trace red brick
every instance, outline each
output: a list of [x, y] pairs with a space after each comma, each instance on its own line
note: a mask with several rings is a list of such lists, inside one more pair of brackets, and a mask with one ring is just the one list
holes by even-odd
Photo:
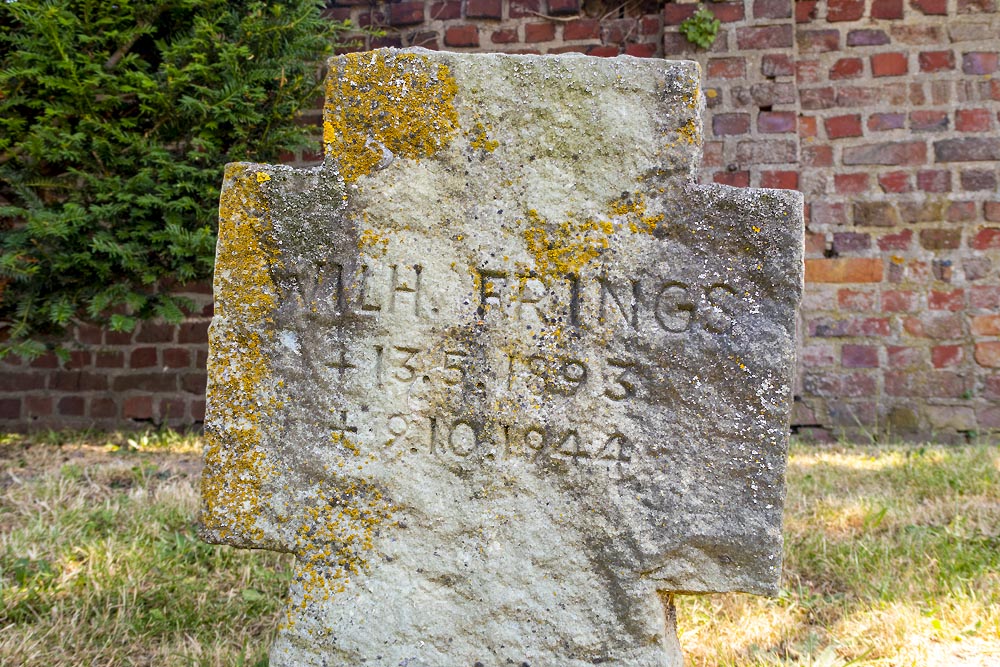
[[975, 308], [991, 310], [996, 310], [1000, 309], [1000, 286], [994, 285], [976, 285], [969, 288], [969, 302], [970, 308]]
[[791, 17], [792, 13], [792, 4], [791, 0], [754, 0], [753, 7], [753, 14], [754, 18], [771, 18], [778, 19]]
[[869, 233], [853, 232], [837, 232], [833, 234], [833, 249], [837, 255], [842, 255], [867, 251], [871, 246], [871, 237]]
[[[721, 23], [730, 23], [744, 20], [744, 6], [741, 0], [736, 2], [715, 2], [708, 4], [708, 8]], [[779, 2], [783, 0], [765, 0]]]
[[563, 29], [563, 39], [568, 41], [575, 40], [598, 39], [600, 36], [600, 22], [595, 19], [576, 19], [565, 23]]
[[191, 401], [190, 407], [192, 420], [196, 423], [201, 423], [205, 421], [206, 403], [204, 400]]
[[964, 290], [960, 289], [950, 291], [946, 292], [935, 290], [930, 291], [928, 295], [928, 307], [932, 310], [940, 310], [957, 311], [962, 309], [964, 305]]
[[30, 396], [24, 398], [24, 404], [25, 410], [28, 416], [33, 418], [50, 416], [53, 412], [53, 402], [52, 397]]
[[184, 348], [171, 348], [163, 351], [163, 363], [166, 368], [184, 368], [190, 366], [191, 360], [191, 356], [190, 351]]
[[926, 162], [927, 155], [926, 144], [922, 141], [902, 141], [858, 146], [846, 147], [843, 152], [842, 162], [846, 165], [897, 165], [922, 164]]
[[794, 10], [795, 8], [795, 15], [796, 23], [807, 23], [816, 18], [817, 0], [796, 0]]
[[837, 106], [837, 90], [830, 86], [818, 88], [806, 88], [800, 90], [800, 108], [804, 110], [816, 110], [827, 109]]
[[698, 9], [698, 4], [693, 4], [675, 3], [671, 2], [664, 5], [662, 14], [665, 25], [678, 25], [694, 15]]
[[813, 283], [862, 283], [881, 282], [883, 278], [883, 264], [881, 258], [837, 258], [825, 259], [805, 259], [806, 282]]
[[76, 329], [76, 340], [83, 344], [90, 345], [98, 345], [102, 344], [103, 330], [99, 327], [91, 325], [79, 325]]
[[810, 345], [804, 345], [800, 350], [799, 357], [803, 367], [809, 368], [829, 366], [833, 366], [836, 362], [835, 354], [832, 346], [828, 344], [814, 344]]
[[862, 345], [845, 345], [841, 348], [841, 365], [846, 368], [874, 368], [879, 366], [879, 360], [878, 347]]
[[17, 398], [4, 398], [0, 400], [0, 419], [9, 420], [16, 420], [20, 419], [21, 409], [21, 399]]
[[976, 250], [983, 250], [1000, 248], [1000, 229], [994, 228], [985, 228], [978, 231], [971, 241], [972, 248]]
[[912, 291], [902, 290], [887, 290], [882, 292], [882, 309], [886, 312], [914, 312], [917, 308], [918, 299], [916, 293]]
[[89, 416], [93, 419], [110, 419], [117, 417], [117, 406], [113, 398], [105, 397], [95, 397], [91, 399]]
[[985, 367], [995, 368], [1000, 367], [1000, 341], [988, 341], [986, 342], [977, 342], [975, 345], [975, 359], [978, 364]]
[[798, 188], [798, 172], [794, 171], [762, 171], [760, 177], [760, 187], [764, 188], [785, 189], [789, 189], [794, 190]]
[[910, 112], [910, 126], [913, 131], [942, 131], [947, 129], [949, 121], [948, 113], [944, 111], [919, 110]]
[[548, 0], [548, 9], [550, 14], [555, 15], [573, 14], [580, 12], [580, 4], [578, 0]]
[[518, 35], [516, 29], [511, 28], [509, 29], [505, 29], [494, 31], [491, 36], [491, 42], [497, 44], [505, 44], [518, 42]]
[[912, 191], [912, 187], [909, 180], [909, 173], [904, 171], [893, 171], [884, 173], [879, 175], [878, 180], [880, 186], [883, 191], [887, 193], [903, 193]]
[[857, 78], [863, 75], [864, 66], [862, 58], [851, 57], [849, 58], [842, 58], [836, 61], [830, 69], [829, 78], [833, 80], [852, 78]]
[[943, 192], [949, 192], [951, 189], [951, 172], [944, 170], [922, 170], [917, 173], [917, 186], [921, 191], [938, 193]]
[[957, 8], [958, 14], [985, 13], [991, 13], [996, 11], [996, 0], [957, 0]]
[[645, 42], [641, 43], [626, 43], [624, 54], [629, 56], [641, 58], [650, 58], [657, 57], [657, 45], [654, 43]]
[[862, 136], [861, 116], [856, 114], [825, 118], [824, 123], [828, 138], [833, 139]]
[[811, 204], [810, 214], [811, 222], [820, 225], [843, 225], [847, 223], [847, 208], [845, 204], [840, 202], [834, 202], [816, 201]]
[[176, 391], [177, 385], [176, 373], [148, 372], [146, 373], [132, 373], [117, 376], [112, 379], [112, 390], [116, 392], [122, 392], [130, 390], [138, 390], [154, 392]]
[[904, 113], [892, 112], [890, 113], [873, 113], [869, 118], [867, 124], [869, 129], [875, 131], [885, 131], [895, 129], [900, 129], [904, 127], [906, 117]]
[[749, 187], [750, 175], [748, 171], [724, 171], [720, 172], [716, 172], [713, 177], [713, 182], [721, 184], [728, 185], [735, 187]]
[[793, 60], [789, 55], [783, 54], [767, 54], [762, 56], [761, 65], [761, 74], [767, 78], [773, 78], [781, 76], [792, 76], [795, 72], [795, 68]]
[[897, 346], [886, 346], [887, 365], [892, 368], [920, 366], [924, 365], [923, 354], [924, 356], [924, 348], [917, 347]]
[[58, 401], [57, 408], [58, 413], [63, 416], [83, 416], [85, 412], [85, 401], [83, 397], [77, 396], [65, 396]]
[[1000, 336], [1000, 315], [993, 314], [989, 315], [975, 316], [971, 318], [971, 333], [976, 336]]
[[158, 402], [158, 412], [159, 420], [164, 421], [177, 422], [184, 419], [186, 408], [185, 401], [178, 399], [161, 398]]
[[182, 323], [180, 327], [178, 339], [178, 343], [187, 343], [204, 344], [207, 340], [207, 333], [210, 322], [206, 321], [202, 322], [192, 322], [188, 321]]
[[749, 114], [743, 113], [726, 113], [715, 115], [712, 120], [713, 135], [718, 136], [739, 135], [748, 133], [750, 129], [750, 118]]
[[882, 53], [871, 56], [871, 66], [872, 76], [877, 77], [901, 76], [907, 74], [908, 70], [907, 58], [905, 53], [897, 52], [892, 53]]
[[444, 41], [447, 46], [458, 47], [475, 47], [479, 46], [479, 40], [478, 29], [476, 25], [457, 25], [446, 28]]
[[918, 60], [921, 72], [939, 72], [954, 69], [955, 65], [954, 53], [949, 50], [944, 51], [927, 51], [919, 53]]
[[50, 376], [50, 380], [49, 389], [57, 391], [102, 391], [108, 389], [108, 375], [104, 373], [92, 373], [77, 371], [71, 372], [56, 372]]
[[641, 35], [656, 36], [661, 33], [662, 26], [662, 22], [658, 16], [654, 15], [645, 15], [639, 19], [640, 30], [639, 31]]
[[952, 372], [939, 371], [926, 373], [914, 373], [907, 371], [891, 371], [885, 373], [885, 393], [891, 396], [954, 398], [959, 398], [965, 390], [965, 383], [960, 375]]
[[963, 358], [963, 348], [959, 345], [942, 345], [931, 348], [931, 357], [932, 365], [936, 368], [947, 368], [956, 366], [960, 364]]
[[862, 18], [864, 14], [865, 4], [864, 0], [828, 0], [827, 7], [827, 22], [834, 22], [854, 21]]
[[921, 317], [908, 317], [904, 319], [903, 324], [904, 330], [911, 336], [935, 339], [958, 339], [963, 337], [962, 322], [960, 316], [953, 314], [925, 314]]
[[605, 43], [612, 44], [621, 44], [632, 38], [636, 31], [637, 27], [637, 20], [633, 18], [619, 18], [605, 21], [602, 26], [602, 38]]
[[869, 187], [869, 175], [866, 173], [852, 173], [848, 174], [835, 174], [834, 181], [835, 191], [839, 194], [859, 194], [867, 191]]
[[976, 202], [972, 201], [952, 201], [948, 206], [945, 217], [948, 222], [964, 222], [976, 219]]
[[955, 129], [964, 132], [985, 132], [990, 130], [991, 120], [992, 115], [988, 109], [982, 108], [975, 109], [966, 109], [956, 111], [956, 116]]
[[884, 235], [878, 238], [877, 243], [879, 249], [884, 251], [891, 250], [906, 250], [910, 249], [913, 236], [912, 230], [906, 229], [901, 230], [901, 231]]
[[205, 394], [207, 379], [207, 374], [203, 372], [195, 372], [193, 373], [185, 373], [181, 379], [181, 388], [186, 392], [198, 395]]
[[961, 229], [923, 229], [919, 231], [920, 239], [920, 243], [923, 248], [930, 250], [937, 250], [956, 249], [960, 247], [961, 241]]
[[910, 0], [910, 5], [925, 15], [947, 15], [947, 0]]
[[599, 45], [588, 47], [586, 53], [589, 55], [597, 57], [617, 57], [620, 53], [620, 49], [618, 46], [610, 45]]
[[839, 289], [837, 295], [838, 305], [841, 310], [858, 312], [873, 311], [877, 310], [878, 296], [876, 292], [870, 291], [862, 291], [851, 289]]
[[123, 405], [123, 417], [126, 419], [137, 419], [142, 420], [151, 419], [153, 415], [153, 401], [151, 396], [133, 396], [125, 399]]
[[827, 145], [820, 145], [816, 146], [802, 146], [802, 165], [805, 167], [828, 167], [833, 165], [833, 154], [832, 147]]
[[835, 29], [824, 29], [822, 30], [801, 30], [796, 32], [796, 41], [800, 53], [805, 54], [812, 54], [836, 51], [840, 49], [840, 31]]
[[871, 18], [888, 20], [899, 19], [903, 18], [903, 0], [872, 0], [871, 13]]
[[553, 40], [555, 37], [555, 24], [548, 22], [542, 23], [531, 23], [525, 24], [524, 28], [525, 42], [530, 43], [544, 42]]
[[[461, 12], [462, 2], [458, 1], [450, 1], [448, 2], [438, 2], [431, 5], [429, 16], [430, 20], [439, 20], [443, 21], [448, 20], [457, 19], [461, 17]], [[536, 12], [540, 9], [540, 5], [538, 4], [538, 0], [533, 0], [533, 4]], [[513, 16], [514, 9], [519, 3], [514, 2], [511, 11]]]
[[996, 222], [1000, 222], [1000, 201], [988, 201], [984, 203], [984, 216], [987, 221]]
[[963, 54], [962, 65], [962, 69], [965, 74], [978, 75], [986, 75], [995, 73], [1000, 65], [1000, 54], [993, 52], [972, 52]]
[[813, 116], [800, 116], [798, 122], [799, 136], [804, 138], [809, 137], [815, 137], [818, 135], [817, 124], [817, 117]]
[[424, 22], [424, 3], [419, 1], [393, 3], [388, 6], [388, 21], [389, 25], [397, 26], [418, 24]]
[[502, 18], [502, 4], [501, 0], [467, 0], [466, 9], [466, 16], [469, 18], [479, 18], [498, 19]]
[[746, 75], [746, 63], [745, 58], [739, 57], [729, 57], [725, 58], [712, 58], [708, 60], [707, 69], [707, 79], [731, 79], [744, 78]]
[[992, 192], [997, 190], [997, 178], [995, 173], [991, 170], [963, 170], [960, 175], [961, 186], [964, 191], [988, 191]]
[[791, 24], [755, 27], [742, 27], [736, 29], [737, 43], [740, 50], [753, 50], [774, 49], [791, 47], [793, 43], [793, 30]]
[[791, 133], [796, 131], [796, 113], [791, 111], [761, 111], [758, 116], [757, 123], [757, 128], [760, 133]]
[[157, 362], [157, 348], [153, 347], [141, 347], [133, 350], [130, 355], [129, 364], [130, 368], [143, 368], [156, 366]]
[[99, 350], [95, 356], [95, 366], [98, 368], [124, 368], [124, 356], [123, 352], [119, 351]]

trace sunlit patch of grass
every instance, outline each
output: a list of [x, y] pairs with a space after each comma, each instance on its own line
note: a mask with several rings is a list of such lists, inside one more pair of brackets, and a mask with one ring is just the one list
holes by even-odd
[[785, 523], [785, 561], [781, 596], [773, 601], [739, 594], [678, 598], [679, 628], [688, 662], [693, 665], [807, 665], [837, 667], [848, 665], [925, 665], [981, 667], [1000, 663], [1000, 498], [1000, 448], [993, 446], [939, 447], [822, 447], [793, 446], [789, 463]]
[[76, 436], [8, 439], [0, 448], [0, 665], [263, 665], [288, 585], [287, 556], [206, 545], [197, 538], [195, 520], [198, 503], [197, 482], [200, 468], [193, 436], [174, 436], [135, 448], [121, 447], [136, 434]]

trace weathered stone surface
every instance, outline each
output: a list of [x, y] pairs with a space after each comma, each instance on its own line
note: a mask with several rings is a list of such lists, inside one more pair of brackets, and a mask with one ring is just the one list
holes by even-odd
[[794, 349], [794, 315], [802, 283], [802, 219], [799, 193], [693, 185], [690, 180], [701, 153], [701, 101], [696, 63], [652, 60], [474, 55], [389, 50], [332, 59], [325, 120], [326, 166], [313, 170], [242, 164], [229, 166], [222, 196], [209, 388], [203, 531], [211, 542], [295, 552], [297, 563], [288, 612], [271, 657], [275, 665], [502, 665], [680, 664], [668, 592], [776, 591], [780, 568], [783, 478]]

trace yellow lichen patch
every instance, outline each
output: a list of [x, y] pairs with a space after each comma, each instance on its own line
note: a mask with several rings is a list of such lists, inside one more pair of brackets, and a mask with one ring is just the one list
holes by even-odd
[[389, 242], [388, 238], [382, 236], [372, 229], [364, 229], [358, 239], [358, 249], [362, 252], [374, 257], [384, 256], [387, 251]]
[[528, 211], [524, 236], [527, 248], [535, 260], [535, 270], [543, 277], [563, 277], [567, 275], [578, 275], [585, 264], [597, 256], [609, 246], [609, 237], [613, 230], [613, 225], [608, 221], [597, 221], [590, 218], [578, 220], [568, 213], [566, 220], [557, 224], [551, 224], [541, 217], [535, 209]]
[[700, 132], [694, 119], [692, 118], [684, 125], [678, 128], [677, 132], [681, 141], [686, 141], [687, 143], [692, 145], [699, 144], [701, 140]]
[[202, 483], [204, 509], [202, 520], [206, 528], [221, 539], [232, 539], [259, 543], [264, 537], [257, 520], [266, 501], [263, 491], [264, 481], [275, 472], [262, 446], [261, 422], [274, 408], [276, 402], [270, 369], [265, 353], [266, 326], [276, 305], [276, 290], [268, 271], [278, 251], [265, 241], [271, 228], [271, 219], [262, 185], [271, 179], [265, 172], [253, 173], [243, 165], [235, 164], [227, 166], [226, 183], [220, 198], [219, 248], [215, 272], [216, 313], [226, 323], [218, 325], [213, 333], [209, 369], [209, 394], [212, 399], [213, 415], [206, 433], [205, 472]]
[[327, 155], [338, 161], [343, 178], [350, 183], [363, 175], [371, 174], [386, 157], [385, 150], [394, 156], [415, 159], [429, 157], [447, 145], [458, 130], [458, 117], [454, 105], [457, 86], [447, 66], [433, 63], [429, 58], [417, 54], [376, 52], [348, 54], [342, 57], [340, 66], [332, 70], [327, 82], [327, 101], [324, 111], [324, 141]]
[[487, 130], [481, 121], [477, 121], [472, 129], [464, 134], [469, 138], [469, 143], [472, 148], [488, 152], [492, 152], [499, 146], [499, 142], [490, 138]]
[[647, 205], [645, 196], [641, 193], [637, 193], [630, 196], [621, 198], [612, 203], [610, 210], [613, 216], [624, 217], [629, 230], [634, 233], [652, 234], [658, 223], [663, 222], [664, 214], [651, 215], [647, 213]]

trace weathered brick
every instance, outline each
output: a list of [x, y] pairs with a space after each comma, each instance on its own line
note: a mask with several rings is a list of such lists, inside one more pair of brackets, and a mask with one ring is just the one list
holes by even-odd
[[764, 77], [773, 78], [784, 76], [791, 76], [795, 74], [795, 67], [793, 59], [788, 54], [765, 54], [761, 60], [761, 73]]
[[[462, 1], [454, 0], [456, 1], [440, 2], [433, 3], [430, 8], [429, 17], [432, 20], [439, 20], [443, 21], [457, 19], [461, 17]], [[539, 11], [540, 7], [539, 0], [514, 0], [511, 4], [511, 16], [514, 17], [518, 7], [527, 3], [533, 7], [535, 11]]]
[[972, 52], [963, 54], [962, 63], [962, 69], [965, 74], [976, 75], [987, 75], [995, 73], [1000, 67], [1000, 54], [993, 52]]
[[1000, 315], [993, 314], [987, 315], [973, 316], [970, 321], [970, 327], [972, 335], [981, 336], [1000, 336]]
[[874, 19], [894, 20], [903, 18], [903, 0], [872, 0], [870, 16]]
[[920, 52], [918, 56], [918, 62], [921, 71], [930, 73], [950, 70], [955, 68], [955, 62], [954, 53], [949, 49], [944, 51], [928, 51]]
[[867, 191], [869, 187], [870, 176], [866, 173], [849, 173], [845, 174], [834, 174], [834, 189], [839, 194], [859, 194]]
[[928, 306], [930, 310], [941, 310], [956, 311], [961, 310], [964, 306], [964, 297], [965, 293], [963, 289], [957, 289], [949, 291], [931, 290], [928, 294]]
[[825, 258], [821, 259], [805, 259], [806, 282], [815, 283], [860, 283], [881, 282], [883, 278], [883, 262], [881, 258]]
[[910, 0], [910, 5], [925, 15], [947, 15], [947, 0]]
[[863, 136], [861, 121], [861, 116], [857, 114], [851, 114], [825, 118], [824, 124], [828, 138], [834, 139]]
[[938, 193], [951, 191], [951, 172], [944, 170], [920, 170], [917, 174], [917, 187], [924, 192], [929, 192]]
[[529, 23], [524, 25], [524, 41], [527, 43], [534, 43], [550, 41], [555, 38], [555, 24], [548, 22], [542, 22], [538, 23]]
[[976, 220], [976, 202], [972, 201], [950, 201], [946, 210], [945, 219], [950, 222], [962, 222]]
[[910, 126], [913, 131], [943, 131], [947, 129], [949, 124], [949, 118], [947, 112], [943, 111], [921, 110], [916, 110], [909, 113], [910, 122]]
[[908, 68], [907, 57], [905, 53], [897, 52], [876, 54], [870, 57], [872, 77], [882, 77], [901, 76], [907, 74]]
[[550, 14], [555, 15], [574, 14], [580, 12], [580, 5], [579, 0], [548, 0], [548, 9]]
[[763, 111], [758, 114], [757, 127], [758, 131], [762, 133], [788, 133], [795, 132], [796, 128], [796, 113], [791, 111], [775, 111], [771, 112]]
[[877, 243], [879, 249], [884, 251], [893, 250], [910, 250], [913, 236], [913, 231], [908, 229], [902, 229], [900, 231], [883, 235], [878, 238]]
[[753, 14], [754, 18], [767, 18], [778, 19], [791, 17], [792, 13], [792, 4], [791, 0], [754, 0], [753, 7]]
[[876, 46], [889, 44], [891, 40], [889, 36], [885, 31], [877, 29], [860, 29], [858, 30], [852, 30], [848, 32], [846, 41], [848, 46]]
[[694, 4], [672, 3], [666, 3], [663, 7], [663, 13], [662, 11], [663, 20], [666, 25], [678, 25], [694, 15], [698, 9], [698, 5]]
[[992, 13], [996, 11], [996, 0], [957, 0], [957, 10], [959, 14]]
[[983, 279], [988, 276], [992, 268], [992, 262], [990, 258], [979, 255], [968, 257], [964, 257], [962, 264], [962, 268], [967, 282], [971, 282]]
[[519, 37], [516, 29], [511, 28], [509, 29], [496, 30], [491, 35], [491, 42], [497, 44], [502, 44], [515, 43], [519, 41]]
[[634, 57], [647, 58], [657, 57], [657, 44], [653, 43], [644, 42], [642, 43], [627, 43], [625, 46], [624, 54]]
[[730, 79], [745, 78], [746, 74], [746, 59], [742, 57], [727, 57], [723, 58], [710, 58], [707, 64], [706, 75], [708, 79]]
[[893, 203], [888, 201], [860, 201], [855, 203], [853, 207], [854, 223], [859, 226], [894, 227], [900, 225], [900, 217], [898, 211]]
[[189, 350], [184, 348], [169, 348], [162, 351], [164, 366], [168, 368], [185, 368], [191, 365], [191, 354]]
[[835, 352], [833, 346], [826, 344], [811, 344], [802, 346], [799, 352], [799, 357], [803, 366], [808, 368], [833, 366], [836, 362]]
[[924, 164], [927, 156], [926, 144], [921, 141], [900, 141], [849, 147], [845, 148], [843, 154], [843, 165], [889, 165]]
[[[745, 18], [743, 2], [739, 0], [734, 2], [713, 2], [708, 5], [709, 11], [713, 13], [718, 20], [723, 23], [729, 23], [741, 21]], [[771, 2], [776, 0], [767, 0]], [[781, 0], [776, 1], [781, 2]]]
[[913, 312], [917, 310], [918, 306], [918, 301], [917, 294], [910, 290], [884, 290], [882, 293], [882, 307], [885, 312]]
[[836, 96], [836, 90], [832, 87], [822, 87], [820, 88], [808, 88], [800, 90], [800, 105], [803, 110], [818, 110], [831, 108], [837, 105]]
[[978, 231], [972, 239], [970, 243], [971, 247], [976, 250], [987, 250], [1000, 248], [1000, 229], [996, 228], [983, 228]]
[[150, 396], [133, 396], [124, 399], [123, 404], [123, 418], [128, 419], [147, 420], [152, 418], [153, 414], [153, 398]]
[[923, 248], [930, 250], [935, 250], [956, 249], [960, 247], [961, 241], [961, 229], [922, 229], [919, 233], [920, 243]]
[[883, 192], [890, 193], [904, 193], [912, 191], [912, 186], [910, 182], [910, 173], [903, 171], [884, 172], [878, 176], [878, 183]]
[[563, 29], [563, 40], [577, 40], [596, 39], [600, 37], [600, 22], [595, 19], [586, 19], [583, 18], [570, 21], [564, 24]]
[[111, 419], [117, 417], [117, 405], [114, 399], [109, 397], [93, 397], [90, 402], [89, 416], [93, 419]]
[[820, 30], [801, 30], [797, 31], [795, 36], [799, 52], [803, 54], [812, 54], [836, 51], [840, 49], [840, 31], [835, 29], [822, 29]]
[[479, 46], [479, 37], [477, 25], [457, 25], [446, 28], [444, 41], [446, 46], [459, 47], [474, 47]]
[[956, 111], [956, 116], [955, 129], [964, 132], [985, 132], [990, 130], [992, 115], [988, 109], [982, 108], [975, 109], [961, 109]]
[[936, 313], [934, 314], [925, 314], [921, 317], [914, 316], [905, 318], [903, 322], [904, 331], [908, 334], [915, 337], [945, 340], [957, 340], [963, 337], [962, 321], [959, 315], [952, 314]]
[[987, 221], [996, 222], [1000, 222], [1000, 201], [988, 201], [984, 203], [984, 216]]
[[853, 78], [857, 78], [862, 76], [864, 72], [864, 62], [861, 58], [855, 57], [839, 58], [830, 69], [829, 74], [829, 78], [833, 80]]
[[419, 1], [413, 1], [409, 2], [399, 2], [388, 5], [388, 25], [397, 26], [418, 24], [424, 22], [424, 3]]
[[760, 175], [760, 187], [764, 188], [785, 189], [791, 189], [793, 190], [798, 188], [798, 172], [792, 171], [779, 170], [777, 171], [762, 171]]
[[975, 348], [974, 357], [977, 363], [982, 366], [992, 368], [996, 368], [1000, 367], [1000, 341], [984, 341], [975, 343]]
[[614, 45], [596, 45], [587, 47], [586, 54], [597, 57], [616, 57], [622, 53], [619, 47]]
[[827, 5], [827, 22], [834, 22], [854, 21], [862, 18], [864, 14], [865, 4], [864, 0], [828, 0]]
[[737, 144], [736, 158], [738, 162], [746, 164], [766, 164], [793, 163], [797, 161], [797, 141], [791, 140], [767, 139], [769, 140], [741, 141]]
[[879, 348], [875, 346], [865, 345], [853, 345], [845, 344], [841, 350], [841, 363], [844, 368], [874, 368], [879, 366]]
[[891, 112], [885, 113], [874, 113], [870, 115], [867, 124], [869, 130], [876, 131], [884, 131], [903, 128], [905, 124], [906, 117], [905, 113]]
[[818, 132], [817, 117], [813, 116], [806, 116], [804, 115], [799, 117], [798, 124], [799, 136], [805, 138], [814, 137], [818, 136]]
[[736, 33], [738, 47], [743, 50], [754, 50], [784, 48], [791, 47], [793, 43], [793, 29], [791, 24], [784, 24], [780, 25], [745, 27], [737, 28]]
[[858, 312], [869, 312], [878, 310], [878, 293], [870, 290], [860, 290], [844, 288], [837, 291], [837, 303], [840, 310]]
[[466, 16], [469, 18], [477, 18], [498, 19], [502, 18], [502, 4], [501, 0], [467, 0], [466, 5]]
[[53, 398], [45, 396], [29, 396], [24, 398], [24, 407], [25, 411], [30, 418], [38, 418], [52, 415], [53, 411]]
[[811, 222], [818, 225], [843, 225], [847, 223], [847, 209], [844, 203], [838, 202], [816, 201], [811, 204]]
[[934, 142], [935, 161], [942, 162], [969, 161], [995, 161], [1000, 160], [1000, 138], [986, 137], [947, 139]]
[[749, 187], [750, 179], [750, 175], [749, 171], [727, 171], [717, 172], [713, 175], [713, 182], [720, 184], [736, 187]]
[[161, 398], [157, 403], [157, 414], [160, 421], [177, 423], [184, 419], [186, 410], [186, 404], [184, 400], [173, 398]]
[[869, 234], [856, 232], [835, 232], [833, 235], [833, 248], [836, 253], [840, 255], [851, 253], [867, 251], [871, 246], [871, 238]]
[[739, 135], [748, 133], [750, 129], [750, 115], [745, 113], [723, 113], [714, 115], [712, 122], [713, 134], [716, 136], [722, 136]]
[[960, 180], [962, 189], [966, 191], [996, 191], [998, 186], [997, 176], [995, 172], [988, 170], [967, 170], [960, 173]]
[[886, 371], [884, 375], [885, 392], [890, 396], [915, 397], [959, 398], [965, 390], [965, 381], [960, 375], [953, 372], [945, 371], [915, 372], [909, 371]]
[[815, 19], [818, 2], [818, 0], [796, 0], [794, 4], [795, 18], [797, 23], [807, 23]]
[[917, 347], [891, 345], [886, 347], [887, 365], [891, 368], [901, 368], [922, 366], [926, 366], [925, 357], [925, 348]]
[[206, 321], [197, 322], [187, 321], [181, 324], [178, 337], [178, 342], [184, 344], [192, 344], [190, 343], [201, 344], [207, 342], [208, 329], [210, 322]]
[[960, 365], [963, 359], [964, 351], [962, 345], [939, 345], [931, 348], [931, 359], [932, 365], [936, 368], [948, 368]]

